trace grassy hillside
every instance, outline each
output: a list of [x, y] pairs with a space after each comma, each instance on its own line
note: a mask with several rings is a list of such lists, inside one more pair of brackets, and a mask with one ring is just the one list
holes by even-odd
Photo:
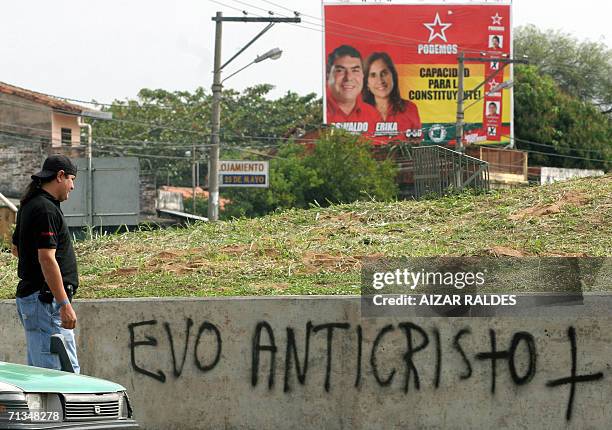
[[[210, 224], [198, 224], [189, 228], [138, 232], [102, 237], [78, 243], [77, 248], [82, 284], [78, 297], [189, 296], [291, 294], [358, 294], [362, 258], [370, 256], [505, 255], [573, 255], [612, 256], [612, 175], [601, 178], [573, 180], [548, 186], [527, 188], [476, 196], [467, 194], [435, 200], [386, 203], [369, 202], [282, 212], [262, 218]], [[12, 298], [16, 282], [16, 260], [6, 253], [0, 253], [0, 298]]]

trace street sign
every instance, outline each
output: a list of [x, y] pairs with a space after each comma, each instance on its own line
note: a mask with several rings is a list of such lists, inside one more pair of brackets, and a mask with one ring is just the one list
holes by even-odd
[[269, 161], [263, 161], [227, 160], [220, 160], [219, 171], [219, 187], [252, 187], [265, 188], [269, 187]]

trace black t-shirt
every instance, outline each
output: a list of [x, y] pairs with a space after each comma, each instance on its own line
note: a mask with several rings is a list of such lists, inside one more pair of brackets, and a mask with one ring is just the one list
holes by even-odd
[[12, 240], [13, 244], [17, 246], [19, 255], [18, 270], [19, 282], [16, 293], [17, 297], [25, 297], [41, 289], [45, 281], [38, 258], [38, 249], [56, 249], [55, 257], [58, 263], [64, 284], [78, 287], [78, 275], [76, 258], [69, 230], [60, 207], [60, 202], [44, 190], [43, 189], [25, 203], [18, 211], [15, 230]]

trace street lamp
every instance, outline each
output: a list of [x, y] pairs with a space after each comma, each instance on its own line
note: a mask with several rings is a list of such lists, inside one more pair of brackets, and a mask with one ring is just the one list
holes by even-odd
[[501, 83], [496, 86], [490, 90], [486, 95], [490, 96], [504, 89], [512, 88], [514, 83], [513, 80], [509, 80]]
[[258, 63], [267, 59], [278, 60], [281, 56], [283, 51], [278, 48], [274, 48], [259, 56], [257, 56], [254, 60], [222, 80], [221, 83], [225, 82], [227, 80], [237, 74], [251, 65], [255, 63]]
[[[221, 71], [232, 61], [272, 27], [275, 23], [288, 22], [302, 22], [299, 17], [291, 18], [269, 17], [223, 17], [222, 12], [217, 12], [215, 17], [211, 18], [216, 22], [213, 81], [212, 90], [213, 95], [212, 108], [211, 144], [209, 154], [210, 163], [208, 188], [209, 192], [208, 207], [208, 217], [209, 221], [214, 221], [218, 220], [219, 208], [219, 184], [218, 179], [219, 161], [220, 107], [222, 88], [222, 82], [238, 73], [254, 63], [258, 63], [267, 59], [279, 59], [282, 53], [281, 49], [275, 48], [263, 54], [242, 68], [232, 74], [222, 81], [221, 78]], [[266, 22], [269, 24], [227, 61], [221, 66], [222, 28], [222, 21], [247, 22]]]
[[278, 48], [274, 48], [259, 56], [253, 61], [256, 63], [260, 62], [267, 59], [277, 60], [278, 59], [282, 56], [283, 51]]
[[[460, 52], [458, 58], [458, 85], [456, 127], [456, 145], [455, 150], [459, 152], [464, 152], [463, 141], [463, 133], [464, 111], [477, 103], [482, 97], [470, 105], [464, 108], [464, 73], [466, 60], [485, 63], [488, 62], [496, 61], [502, 64], [502, 67], [498, 67], [493, 73], [485, 78], [486, 79], [470, 91], [474, 92], [489, 82], [507, 66], [514, 63], [528, 64], [526, 56], [519, 60], [510, 58], [508, 54], [504, 54], [499, 58], [483, 58], [487, 54], [481, 53], [481, 57], [465, 57], [464, 52]], [[498, 85], [488, 93], [495, 92], [503, 89], [512, 87], [513, 81], [509, 80]]]
[[[501, 83], [492, 88], [491, 90], [486, 93], [487, 96], [491, 96], [505, 89], [507, 89], [512, 88], [514, 83], [513, 80], [509, 80]], [[467, 111], [468, 109], [477, 104], [483, 99], [483, 96], [481, 96], [472, 103], [463, 109], [463, 112]]]

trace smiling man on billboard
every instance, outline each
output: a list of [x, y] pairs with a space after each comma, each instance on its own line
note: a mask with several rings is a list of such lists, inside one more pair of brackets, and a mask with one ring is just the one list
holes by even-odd
[[341, 45], [332, 51], [327, 58], [327, 123], [354, 133], [367, 133], [370, 121], [377, 116], [375, 109], [361, 100], [361, 94], [363, 87], [364, 77], [362, 57], [359, 51], [348, 45]]

